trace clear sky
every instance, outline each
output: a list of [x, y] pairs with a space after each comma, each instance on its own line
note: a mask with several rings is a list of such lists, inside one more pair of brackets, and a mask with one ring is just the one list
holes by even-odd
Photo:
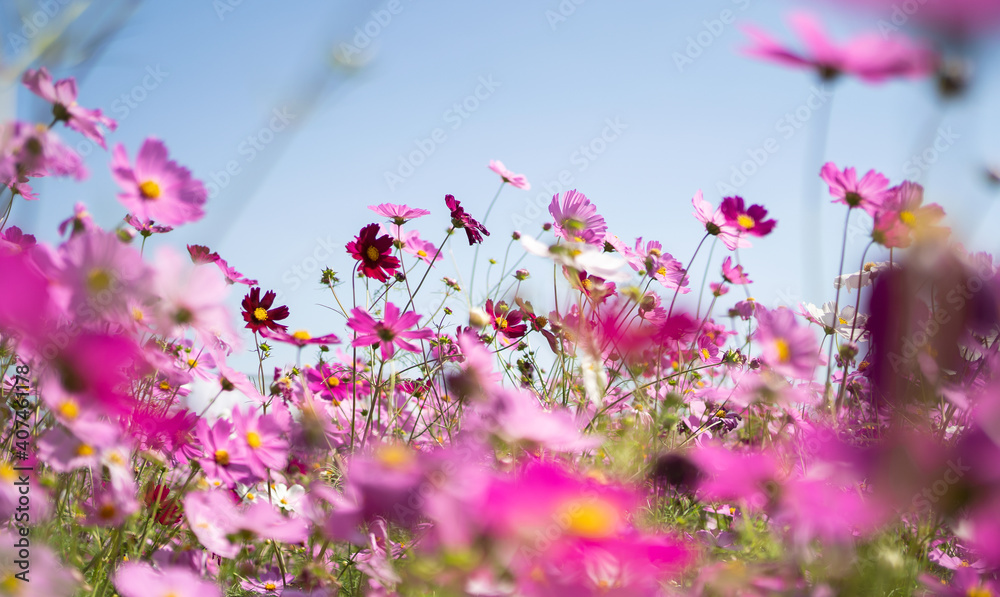
[[[832, 301], [844, 207], [832, 206], [819, 180], [815, 139], [827, 117], [831, 125], [823, 159], [883, 172], [897, 183], [915, 166], [909, 157], [939, 141], [933, 166], [921, 173], [928, 199], [943, 205], [960, 237], [973, 247], [996, 250], [1000, 211], [982, 172], [986, 162], [1000, 160], [1000, 115], [995, 108], [1000, 81], [994, 45], [982, 47], [975, 86], [967, 96], [942, 111], [929, 81], [866, 85], [844, 79], [829, 97], [809, 72], [790, 70], [740, 55], [745, 38], [738, 24], [751, 21], [794, 43], [782, 18], [796, 4], [758, 0], [687, 2], [572, 0], [477, 2], [454, 0], [373, 2], [181, 0], [143, 3], [96, 57], [82, 65], [62, 64], [54, 74], [80, 76], [80, 102], [120, 120], [111, 141], [124, 143], [132, 156], [149, 134], [166, 140], [173, 157], [214, 188], [204, 220], [153, 240], [146, 246], [206, 244], [291, 307], [290, 327], [342, 332], [344, 324], [321, 305], [332, 301], [320, 288], [318, 268], [300, 278], [315, 254], [336, 271], [349, 272], [353, 262], [342, 248], [363, 226], [378, 219], [365, 206], [388, 201], [431, 209], [432, 215], [415, 223], [425, 239], [438, 241], [448, 223], [443, 195], [453, 193], [474, 216], [482, 216], [500, 180], [486, 166], [494, 158], [530, 178], [531, 192], [506, 187], [487, 224], [492, 233], [480, 255], [502, 259], [511, 230], [537, 234], [552, 193], [577, 187], [594, 201], [613, 233], [626, 239], [656, 239], [685, 264], [702, 234], [689, 202], [699, 188], [714, 205], [733, 188], [751, 203], [763, 203], [779, 221], [776, 231], [741, 254], [758, 299], [769, 305]], [[44, 182], [41, 202], [16, 205], [12, 221], [50, 242], [75, 201], [85, 201], [101, 225], [112, 228], [124, 214], [107, 168], [108, 154], [91, 146], [87, 183]], [[872, 17], [852, 18], [821, 5], [820, 14], [838, 39], [878, 26]], [[524, 261], [535, 275], [525, 294], [544, 305], [551, 292], [540, 261]], [[4, 55], [17, 58], [19, 24], [7, 9], [2, 29]], [[12, 109], [22, 118], [46, 119], [41, 102], [22, 91]], [[468, 278], [471, 255], [463, 240], [452, 245], [463, 278]], [[856, 270], [865, 238], [861, 232], [851, 245], [845, 270]], [[734, 169], [757, 156], [751, 176], [734, 178]], [[802, 246], [804, 226], [820, 248], [819, 254]], [[437, 276], [456, 276], [452, 258], [447, 256]], [[692, 278], [701, 281], [704, 252], [692, 269]], [[805, 271], [814, 271], [823, 288], [809, 282]], [[66, 129], [64, 136], [75, 144], [82, 138]], [[37, 14], [46, 3], [24, 3]], [[33, 35], [52, 33], [51, 23]]]

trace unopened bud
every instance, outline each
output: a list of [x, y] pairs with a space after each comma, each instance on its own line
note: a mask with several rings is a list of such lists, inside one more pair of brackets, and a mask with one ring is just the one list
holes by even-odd
[[476, 307], [469, 310], [469, 325], [478, 329], [484, 328], [490, 324], [490, 317], [483, 309]]

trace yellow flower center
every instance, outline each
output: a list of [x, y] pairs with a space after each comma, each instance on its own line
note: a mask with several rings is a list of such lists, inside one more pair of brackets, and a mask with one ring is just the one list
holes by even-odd
[[334, 376], [330, 376], [326, 381], [327, 386], [333, 388], [338, 387], [341, 383], [340, 379]]
[[77, 456], [89, 456], [94, 454], [94, 448], [86, 444], [80, 444], [77, 449]]
[[114, 518], [117, 512], [117, 510], [113, 504], [105, 504], [100, 507], [98, 513], [99, 517], [106, 520]]
[[259, 307], [254, 310], [253, 317], [258, 321], [264, 321], [268, 320], [268, 314], [266, 309]]
[[508, 325], [508, 323], [505, 317], [498, 317], [496, 320], [497, 327], [501, 330], [503, 330], [507, 329]]
[[79, 406], [74, 400], [70, 400], [63, 403], [59, 406], [59, 411], [66, 419], [75, 419], [79, 414]]
[[216, 450], [214, 454], [214, 459], [216, 463], [222, 466], [228, 466], [230, 462], [230, 458], [228, 452], [225, 450]]
[[983, 587], [973, 587], [968, 589], [966, 595], [969, 597], [993, 597], [993, 593], [987, 588]]
[[774, 340], [774, 345], [778, 360], [783, 363], [790, 361], [790, 348], [788, 343], [785, 339], [779, 338]]
[[3, 463], [0, 467], [0, 479], [6, 482], [11, 483], [17, 479], [17, 476], [12, 466], [7, 463]]
[[387, 468], [398, 469], [402, 469], [413, 463], [415, 459], [414, 453], [404, 445], [396, 444], [388, 444], [380, 447], [376, 453], [376, 457], [379, 462]]
[[296, 339], [303, 341], [307, 341], [311, 339], [310, 335], [307, 331], [303, 330], [298, 330], [291, 335]]
[[417, 255], [422, 258], [427, 257], [427, 252], [422, 249], [421, 249], [417, 251]]
[[141, 321], [144, 319], [144, 315], [142, 311], [138, 308], [133, 306], [132, 311], [133, 319], [136, 321]]
[[902, 211], [899, 215], [899, 219], [907, 226], [912, 228], [916, 223], [916, 217], [912, 212], [908, 211]]
[[267, 582], [264, 586], [265, 590], [272, 591], [276, 590], [277, 589], [277, 585], [273, 582]]
[[12, 574], [8, 572], [0, 582], [0, 593], [7, 595], [17, 595], [21, 593], [21, 581]]
[[369, 260], [374, 262], [379, 260], [380, 254], [379, 250], [374, 246], [369, 246], [366, 251], [366, 255]]
[[726, 413], [725, 410], [720, 408], [716, 411], [715, 416], [720, 418], [725, 417]]
[[592, 280], [590, 278], [586, 278], [581, 281], [581, 285], [582, 285], [584, 289], [589, 290], [592, 288], [593, 284]]
[[662, 266], [656, 270], [656, 274], [663, 276], [666, 274], [666, 270], [665, 266]]
[[560, 520], [567, 520], [567, 531], [581, 537], [594, 538], [600, 538], [612, 535], [620, 525], [620, 516], [618, 510], [611, 504], [599, 498], [570, 500], [560, 508]]
[[168, 391], [170, 388], [169, 382], [166, 380], [160, 381], [159, 388], [165, 391]]
[[847, 323], [846, 319], [845, 319], [842, 317], [838, 317], [838, 320], [841, 325], [846, 325]]
[[141, 194], [144, 199], [156, 199], [161, 195], [161, 190], [158, 184], [151, 180], [147, 180], [139, 185]]
[[246, 432], [246, 439], [247, 443], [251, 448], [256, 449], [260, 447], [262, 443], [260, 435], [256, 432], [252, 431]]
[[86, 283], [88, 288], [91, 292], [101, 292], [107, 290], [111, 284], [111, 276], [109, 272], [102, 268], [95, 268], [88, 274]]
[[737, 218], [737, 223], [743, 228], [747, 230], [752, 229], [755, 224], [755, 220], [747, 214], [740, 214]]
[[195, 368], [198, 364], [196, 360], [194, 359], [189, 359], [188, 358], [187, 363], [191, 368]]
[[701, 350], [701, 354], [703, 358], [703, 360], [707, 360], [706, 361], [710, 359], [710, 353], [707, 348], [702, 348]]

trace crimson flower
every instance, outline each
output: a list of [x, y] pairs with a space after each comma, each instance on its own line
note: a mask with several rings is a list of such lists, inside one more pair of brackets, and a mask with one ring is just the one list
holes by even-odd
[[520, 310], [511, 310], [504, 301], [494, 304], [492, 300], [487, 300], [485, 307], [490, 317], [490, 322], [494, 329], [505, 336], [509, 339], [515, 340], [525, 335], [527, 331], [527, 325], [522, 322], [523, 316]]
[[483, 235], [487, 236], [491, 235], [482, 224], [470, 216], [461, 206], [459, 201], [449, 194], [445, 196], [446, 205], [451, 211], [452, 224], [457, 228], [465, 228], [470, 246], [479, 243], [483, 243]]
[[276, 295], [275, 291], [268, 291], [261, 299], [259, 287], [253, 287], [242, 301], [243, 317], [246, 322], [246, 327], [256, 333], [263, 328], [284, 331], [288, 327], [275, 322], [289, 317], [288, 306], [272, 307]]
[[362, 229], [354, 241], [347, 243], [346, 247], [351, 256], [360, 262], [360, 267], [365, 276], [385, 282], [401, 265], [398, 259], [390, 254], [393, 242], [392, 236], [386, 235], [378, 236], [379, 225], [372, 223]]

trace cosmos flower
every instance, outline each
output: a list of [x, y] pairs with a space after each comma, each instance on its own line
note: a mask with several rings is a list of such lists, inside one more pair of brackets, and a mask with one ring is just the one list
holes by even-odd
[[929, 74], [934, 69], [935, 57], [931, 51], [897, 35], [889, 37], [874, 32], [858, 36], [840, 47], [831, 41], [817, 19], [811, 14], [796, 11], [789, 18], [790, 23], [807, 47], [807, 53], [789, 49], [755, 26], [746, 25], [742, 28], [752, 39], [753, 45], [745, 50], [747, 54], [789, 66], [812, 68], [825, 80], [832, 80], [842, 73], [855, 75], [868, 82], [880, 82], [891, 77], [917, 77]]
[[694, 215], [705, 227], [706, 232], [710, 235], [718, 237], [729, 250], [734, 250], [738, 247], [742, 248], [751, 247], [750, 241], [740, 234], [741, 228], [730, 224], [720, 209], [713, 209], [710, 203], [704, 199], [700, 189], [691, 200], [695, 210]]
[[430, 339], [434, 333], [428, 328], [413, 330], [408, 329], [419, 323], [420, 317], [414, 310], [401, 315], [398, 307], [391, 302], [387, 302], [382, 320], [377, 320], [365, 310], [355, 307], [351, 312], [352, 317], [347, 322], [348, 327], [358, 333], [357, 338], [352, 342], [352, 346], [362, 346], [379, 345], [383, 360], [387, 360], [392, 357], [397, 347], [412, 352], [420, 352], [420, 348], [412, 344], [407, 340]]
[[754, 335], [754, 342], [761, 347], [763, 361], [779, 374], [798, 379], [811, 379], [815, 369], [819, 362], [818, 347], [815, 336], [807, 327], [798, 325], [792, 311], [782, 308], [756, 314], [760, 325]]
[[103, 115], [100, 109], [89, 110], [77, 104], [77, 89], [75, 79], [72, 77], [53, 82], [52, 76], [44, 66], [39, 69], [25, 71], [22, 80], [23, 84], [35, 94], [53, 104], [52, 112], [55, 119], [64, 122], [71, 128], [99, 144], [102, 148], [107, 149], [101, 126], [113, 131], [117, 128], [117, 122]]
[[949, 229], [938, 225], [945, 215], [943, 208], [939, 205], [934, 203], [923, 205], [923, 186], [906, 180], [901, 184], [888, 190], [881, 209], [875, 216], [872, 237], [878, 244], [888, 248], [906, 248], [915, 240], [919, 242], [931, 239], [944, 239], [949, 233]]
[[364, 227], [356, 237], [354, 241], [347, 243], [346, 247], [349, 254], [358, 261], [361, 272], [367, 277], [375, 279], [381, 282], [386, 282], [390, 276], [394, 275], [401, 264], [397, 258], [391, 255], [393, 238], [387, 235], [377, 236], [380, 229], [378, 224], [373, 223]]
[[401, 226], [393, 224], [387, 227], [383, 226], [382, 231], [390, 235], [402, 244], [402, 250], [421, 259], [426, 263], [431, 264], [435, 261], [439, 261], [444, 258], [434, 243], [421, 239], [417, 230], [403, 230]]
[[742, 234], [763, 237], [770, 233], [776, 225], [775, 219], [766, 220], [768, 212], [764, 207], [756, 204], [746, 207], [742, 196], [724, 197], [720, 209], [727, 223]]
[[451, 217], [453, 226], [465, 229], [470, 246], [483, 242], [483, 235], [489, 236], [489, 233], [483, 224], [473, 218], [461, 207], [461, 203], [450, 194], [445, 197], [446, 206], [451, 210]]
[[500, 176], [504, 183], [510, 184], [516, 188], [524, 190], [530, 190], [531, 186], [524, 175], [514, 173], [507, 169], [502, 162], [492, 159], [489, 163], [489, 168]]
[[284, 469], [287, 462], [289, 445], [282, 428], [274, 414], [259, 414], [249, 409], [245, 414], [238, 408], [233, 410], [232, 417], [236, 443], [241, 446], [250, 470], [263, 480], [267, 478], [266, 468], [278, 470]]
[[216, 584], [202, 579], [199, 575], [186, 566], [170, 566], [158, 571], [144, 562], [126, 562], [114, 574], [114, 584], [123, 597], [175, 597], [181, 595], [197, 595], [207, 597], [222, 597], [222, 592]]
[[603, 245], [607, 228], [604, 218], [597, 213], [597, 209], [585, 195], [575, 190], [571, 190], [560, 195], [554, 195], [549, 207], [549, 212], [554, 219], [553, 230], [556, 236], [572, 242], [580, 242], [595, 245]]
[[522, 321], [523, 316], [520, 310], [515, 309], [511, 310], [509, 306], [503, 301], [494, 304], [492, 300], [488, 299], [485, 306], [486, 311], [489, 316], [491, 324], [496, 331], [511, 340], [515, 340], [524, 336], [527, 331], [527, 326]]
[[339, 338], [333, 333], [317, 337], [313, 337], [306, 330], [300, 330], [290, 333], [280, 330], [271, 330], [266, 328], [261, 331], [262, 336], [277, 341], [293, 345], [300, 348], [309, 345], [326, 345], [337, 344], [341, 342]]
[[288, 327], [276, 322], [289, 316], [288, 306], [272, 307], [277, 294], [273, 291], [269, 291], [260, 297], [260, 287], [252, 287], [242, 302], [242, 312], [243, 318], [246, 323], [245, 328], [251, 329], [255, 334], [263, 328], [279, 331], [285, 331]]
[[379, 205], [368, 206], [368, 208], [378, 214], [391, 220], [393, 224], [400, 226], [410, 220], [431, 214], [427, 210], [416, 208], [412, 208], [406, 205], [401, 205], [384, 203]]
[[889, 179], [874, 170], [869, 170], [859, 181], [854, 168], [850, 167], [840, 171], [833, 162], [828, 162], [821, 169], [821, 177], [829, 186], [830, 194], [835, 197], [833, 203], [844, 204], [851, 209], [859, 207], [871, 216], [875, 217], [888, 195], [888, 189]]
[[203, 206], [207, 199], [207, 191], [201, 181], [193, 178], [190, 171], [168, 158], [168, 150], [163, 142], [154, 138], [147, 138], [138, 152], [135, 167], [131, 166], [124, 146], [120, 143], [113, 149], [111, 166], [112, 176], [123, 190], [117, 197], [133, 215], [141, 220], [154, 220], [166, 225], [174, 226], [199, 220], [204, 216]]
[[722, 275], [725, 281], [734, 284], [750, 284], [752, 282], [744, 272], [742, 265], [736, 265], [735, 268], [732, 264], [732, 258], [727, 256], [722, 265]]

